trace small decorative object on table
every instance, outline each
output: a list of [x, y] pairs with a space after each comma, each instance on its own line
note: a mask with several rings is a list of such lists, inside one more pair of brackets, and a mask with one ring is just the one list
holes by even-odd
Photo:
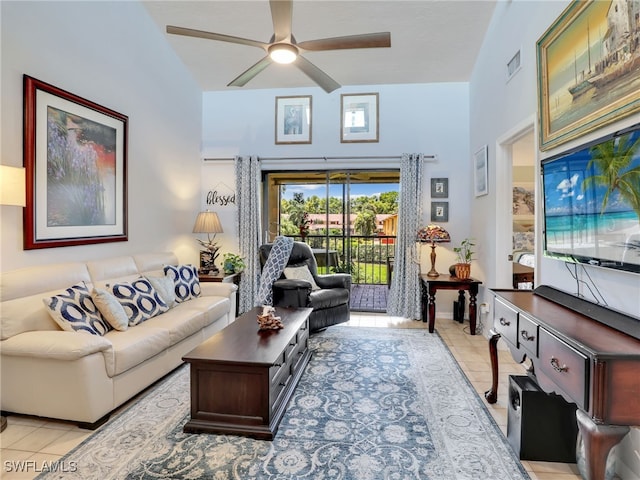
[[453, 249], [457, 256], [458, 263], [455, 264], [455, 277], [462, 279], [466, 279], [470, 278], [470, 270], [474, 252], [472, 248], [476, 245], [472, 241], [472, 239], [466, 238], [461, 242], [460, 246], [456, 247]]
[[272, 306], [264, 305], [262, 308], [262, 314], [257, 315], [257, 320], [259, 324], [259, 330], [276, 330], [284, 328], [284, 326], [279, 316], [275, 316], [275, 308]]
[[427, 275], [428, 276], [434, 278], [438, 277], [439, 275], [435, 268], [436, 255], [435, 251], [436, 243], [444, 243], [450, 241], [450, 235], [444, 228], [438, 225], [431, 224], [426, 227], [421, 228], [417, 233], [417, 237], [416, 240], [421, 243], [431, 242], [431, 251], [430, 256], [431, 264], [431, 268]]

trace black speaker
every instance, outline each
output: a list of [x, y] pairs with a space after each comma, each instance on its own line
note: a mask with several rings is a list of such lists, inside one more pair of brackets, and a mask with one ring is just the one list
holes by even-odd
[[544, 393], [529, 376], [518, 376], [510, 375], [509, 380], [509, 396], [507, 434], [507, 438], [511, 446], [521, 460], [532, 460], [571, 463], [576, 463], [576, 445], [578, 429], [575, 412], [577, 408], [575, 404], [566, 402], [561, 396]]

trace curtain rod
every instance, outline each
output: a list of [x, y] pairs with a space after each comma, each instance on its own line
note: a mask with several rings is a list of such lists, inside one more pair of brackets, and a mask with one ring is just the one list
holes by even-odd
[[[292, 160], [325, 160], [323, 161], [332, 160], [361, 160], [384, 159], [401, 159], [403, 156], [397, 155], [395, 156], [341, 156], [295, 157], [257, 157], [261, 161]], [[205, 158], [204, 162], [223, 161], [233, 161], [236, 159], [232, 157], [215, 157], [213, 158]], [[433, 161], [437, 160], [437, 155], [418, 154], [420, 155], [420, 159], [428, 161]]]

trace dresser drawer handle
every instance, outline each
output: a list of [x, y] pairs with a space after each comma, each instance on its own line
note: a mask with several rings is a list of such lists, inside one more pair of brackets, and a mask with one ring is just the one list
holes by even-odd
[[522, 330], [521, 333], [521, 337], [526, 341], [533, 341], [535, 338], [535, 336], [531, 335], [530, 336], [526, 330]]
[[559, 362], [558, 361], [555, 357], [551, 357], [551, 358], [550, 362], [554, 369], [555, 370], [560, 373], [564, 373], [568, 371], [568, 367], [566, 365], [560, 366]]
[[273, 366], [276, 367], [280, 367], [284, 364], [280, 363], [274, 363]]
[[502, 317], [499, 319], [499, 323], [503, 326], [509, 326], [511, 322], [509, 321], [508, 321]]

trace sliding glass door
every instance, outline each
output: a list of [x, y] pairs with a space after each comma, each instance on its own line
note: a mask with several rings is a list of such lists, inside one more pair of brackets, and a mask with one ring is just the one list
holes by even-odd
[[397, 221], [397, 200], [399, 188], [399, 171], [328, 170], [323, 171], [269, 172], [264, 173], [265, 197], [265, 223], [264, 228], [266, 241], [273, 241], [276, 235], [286, 235], [309, 244], [314, 251], [321, 273], [336, 272], [347, 272], [352, 274], [354, 284], [386, 284], [388, 280], [388, 266], [393, 253]]

